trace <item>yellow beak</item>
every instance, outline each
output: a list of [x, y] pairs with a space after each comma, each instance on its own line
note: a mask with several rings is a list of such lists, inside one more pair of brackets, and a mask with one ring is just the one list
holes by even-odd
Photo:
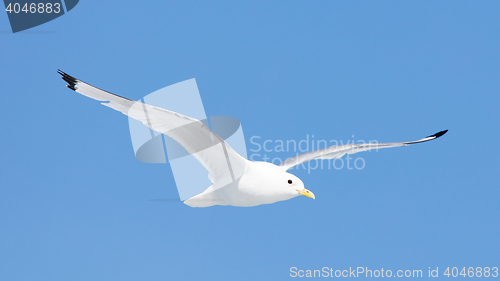
[[297, 190], [299, 194], [304, 196], [309, 197], [313, 199], [315, 199], [315, 195], [310, 191], [306, 189], [302, 189], [304, 190]]

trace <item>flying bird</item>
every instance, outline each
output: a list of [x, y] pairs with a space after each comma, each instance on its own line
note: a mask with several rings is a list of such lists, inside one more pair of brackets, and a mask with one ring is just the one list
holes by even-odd
[[200, 162], [208, 172], [208, 177], [213, 184], [203, 192], [184, 201], [184, 203], [192, 207], [207, 207], [217, 205], [226, 205], [247, 207], [273, 203], [290, 199], [301, 195], [315, 199], [315, 195], [304, 187], [304, 183], [296, 176], [287, 172], [292, 167], [314, 159], [329, 159], [340, 158], [344, 155], [375, 149], [406, 146], [436, 139], [444, 135], [448, 129], [418, 140], [405, 142], [352, 144], [336, 145], [305, 153], [287, 159], [278, 165], [260, 161], [250, 161], [240, 155], [235, 151], [220, 137], [213, 132], [201, 121], [169, 110], [128, 99], [95, 87], [58, 70], [63, 80], [68, 83], [68, 88], [81, 94], [99, 101], [104, 105], [142, 122], [146, 126], [175, 140]]

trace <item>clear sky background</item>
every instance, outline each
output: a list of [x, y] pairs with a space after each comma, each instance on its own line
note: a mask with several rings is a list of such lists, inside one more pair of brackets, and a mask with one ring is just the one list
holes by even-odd
[[[135, 2], [82, 0], [71, 12], [49, 23], [12, 35], [6, 13], [0, 11], [0, 89], [3, 101], [0, 113], [1, 126], [0, 187], [0, 280], [290, 280], [290, 268], [307, 269], [365, 267], [376, 269], [405, 270], [439, 268], [440, 277], [446, 267], [500, 267], [499, 119], [500, 115], [500, 1], [145, 1]], [[126, 117], [66, 88], [56, 71], [57, 67], [84, 81], [135, 100], [166, 86], [195, 77], [208, 115], [234, 116], [242, 122], [248, 149], [255, 148], [249, 141], [253, 135], [265, 140], [303, 140], [308, 135], [327, 140], [409, 141], [446, 129], [451, 130], [439, 140], [414, 146], [353, 155], [367, 161], [364, 170], [293, 170], [316, 196], [316, 200], [302, 197], [270, 205], [249, 208], [219, 207], [195, 209], [178, 202], [149, 200], [178, 197], [169, 164], [144, 164], [134, 158]], [[268, 157], [289, 157], [295, 153], [269, 152]]]

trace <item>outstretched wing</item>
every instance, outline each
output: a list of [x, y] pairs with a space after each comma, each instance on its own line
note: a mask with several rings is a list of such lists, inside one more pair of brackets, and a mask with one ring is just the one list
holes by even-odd
[[154, 130], [170, 137], [179, 143], [205, 167], [209, 173], [209, 177], [212, 182], [225, 181], [229, 182], [233, 181], [243, 174], [248, 161], [231, 148], [225, 141], [212, 131], [199, 120], [178, 113], [125, 98], [103, 90], [86, 83], [67, 74], [60, 70], [57, 71], [68, 84], [67, 87], [81, 94], [99, 101], [104, 102], [102, 104], [118, 111], [132, 118], [140, 121], [145, 125]]
[[286, 171], [292, 167], [311, 160], [316, 159], [329, 159], [340, 158], [346, 154], [352, 154], [373, 149], [377, 149], [394, 147], [407, 146], [411, 144], [421, 143], [428, 141], [433, 140], [440, 137], [445, 134], [449, 130], [444, 130], [430, 136], [414, 141], [405, 142], [385, 143], [375, 143], [353, 144], [340, 145], [332, 146], [298, 155], [294, 157], [289, 158], [282, 162], [279, 166], [283, 167]]

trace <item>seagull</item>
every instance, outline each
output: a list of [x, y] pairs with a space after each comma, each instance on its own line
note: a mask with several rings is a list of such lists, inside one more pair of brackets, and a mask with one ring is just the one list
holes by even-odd
[[186, 205], [193, 207], [208, 207], [216, 205], [225, 205], [243, 207], [248, 207], [268, 204], [291, 199], [298, 196], [304, 196], [315, 199], [315, 195], [304, 187], [304, 183], [296, 176], [287, 172], [290, 168], [314, 159], [331, 159], [340, 158], [346, 154], [351, 154], [376, 149], [406, 146], [433, 140], [443, 136], [448, 130], [441, 131], [437, 133], [415, 141], [387, 143], [372, 143], [336, 145], [298, 155], [287, 159], [278, 165], [261, 161], [250, 161], [240, 155], [235, 151], [220, 137], [213, 132], [201, 121], [166, 109], [131, 100], [95, 87], [58, 70], [58, 72], [67, 83], [68, 88], [83, 95], [102, 102], [102, 104], [141, 122], [151, 129], [168, 136], [177, 142], [199, 161], [208, 172], [208, 177], [213, 184], [203, 192], [184, 201]]

